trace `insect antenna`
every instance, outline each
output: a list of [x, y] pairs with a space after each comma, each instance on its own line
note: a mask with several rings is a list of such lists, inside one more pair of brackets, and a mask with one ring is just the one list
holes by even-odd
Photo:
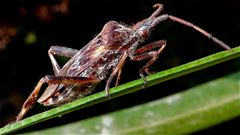
[[169, 18], [172, 20], [182, 24], [186, 26], [191, 27], [197, 31], [201, 33], [212, 40], [216, 43], [219, 44], [219, 45], [227, 50], [231, 50], [231, 49], [227, 44], [215, 37], [213, 35], [199, 27], [189, 22], [177, 17], [170, 15], [169, 14]]
[[154, 28], [155, 26], [161, 22], [169, 19], [175, 22], [177, 22], [186, 26], [190, 27], [204, 35], [212, 40], [216, 43], [220, 45], [222, 47], [227, 50], [231, 50], [231, 49], [227, 44], [215, 37], [213, 35], [199, 27], [190, 22], [177, 17], [172, 15], [167, 14], [159, 15], [159, 14], [163, 9], [163, 5], [158, 3], [159, 4], [155, 4], [154, 7], [158, 7], [157, 8], [153, 14], [146, 20], [149, 20], [145, 23], [149, 26], [150, 26], [150, 29]]

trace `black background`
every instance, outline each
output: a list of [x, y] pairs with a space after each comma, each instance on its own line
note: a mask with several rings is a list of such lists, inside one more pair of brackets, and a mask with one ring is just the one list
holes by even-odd
[[[13, 121], [21, 106], [39, 79], [47, 74], [53, 74], [51, 64], [47, 54], [47, 51], [51, 45], [60, 45], [80, 49], [94, 37], [102, 28], [105, 23], [110, 20], [115, 20], [127, 25], [131, 25], [149, 16], [154, 10], [151, 6], [159, 2], [165, 5], [163, 13], [171, 14], [189, 21], [203, 28], [233, 47], [239, 46], [240, 42], [239, 38], [240, 34], [240, 2], [235, 0], [223, 0], [215, 1], [203, 0], [199, 1], [185, 0], [164, 0], [160, 1], [152, 0], [101, 0], [97, 1], [89, 0], [70, 0], [69, 11], [66, 15], [59, 13], [52, 13], [51, 19], [42, 19], [36, 15], [38, 5], [46, 5], [50, 6], [60, 2], [58, 0], [52, 1], [42, 1], [38, 0], [32, 1], [23, 1], [9, 0], [0, 2], [0, 16], [1, 24], [9, 24], [15, 26], [17, 30], [17, 35], [13, 37], [5, 49], [0, 51], [0, 73], [1, 77], [0, 86], [0, 126], [3, 126], [9, 122]], [[70, 114], [65, 115], [61, 118], [57, 118], [40, 125], [33, 126], [30, 130], [46, 128], [42, 125], [51, 125], [56, 126], [68, 122], [84, 119], [102, 114], [148, 102], [186, 89], [233, 72], [239, 70], [240, 64], [235, 59], [216, 66], [182, 77], [168, 81], [133, 94], [125, 95], [119, 98], [110, 100]], [[220, 51], [223, 49], [205, 37], [189, 28], [170, 21], [166, 21], [158, 25], [145, 44], [161, 39], [167, 40], [167, 46], [151, 69], [154, 71], [159, 71], [183, 64]], [[121, 84], [139, 78], [138, 69], [146, 62], [136, 62], [128, 61], [124, 67]], [[239, 118], [237, 118], [197, 133], [198, 134], [211, 134], [226, 131], [236, 132], [239, 124]], [[24, 39], [29, 32], [36, 34], [37, 41], [30, 45], [25, 43]], [[36, 107], [27, 114], [30, 115], [49, 109], [36, 104]], [[96, 89], [103, 90], [105, 81]], [[19, 9], [27, 9], [27, 13], [23, 14]], [[63, 63], [64, 59], [58, 59]]]

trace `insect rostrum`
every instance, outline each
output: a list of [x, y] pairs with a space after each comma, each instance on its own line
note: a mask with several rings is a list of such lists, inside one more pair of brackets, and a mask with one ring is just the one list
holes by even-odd
[[[166, 14], [159, 15], [163, 8], [163, 4], [155, 4], [154, 7], [157, 8], [151, 16], [131, 26], [125, 26], [115, 21], [111, 21], [107, 22], [99, 34], [80, 50], [57, 46], [52, 46], [48, 52], [54, 71], [54, 75], [47, 75], [40, 80], [33, 91], [23, 105], [22, 109], [17, 117], [17, 121], [21, 120], [25, 115], [29, 109], [33, 107], [36, 101], [45, 106], [56, 105], [60, 105], [80, 98], [89, 94], [93, 91], [95, 86], [103, 80], [107, 80], [106, 87], [105, 86], [106, 95], [109, 96], [109, 91], [110, 85], [114, 77], [116, 76], [116, 81], [115, 86], [119, 84], [121, 74], [123, 66], [127, 58], [133, 61], [140, 61], [146, 59], [150, 59], [139, 71], [140, 76], [146, 81], [144, 77], [144, 73], [150, 74], [149, 68], [155, 61], [166, 46], [166, 40], [159, 40], [139, 48], [139, 44], [144, 42], [144, 40], [148, 37], [150, 33], [159, 23], [168, 19], [192, 28], [206, 36], [224, 48], [230, 50], [229, 46], [206, 31], [195, 25], [189, 22], [174, 16]], [[61, 69], [54, 57], [54, 55], [69, 57], [70, 59]], [[38, 100], [37, 97], [43, 83], [49, 84], [42, 96]]]

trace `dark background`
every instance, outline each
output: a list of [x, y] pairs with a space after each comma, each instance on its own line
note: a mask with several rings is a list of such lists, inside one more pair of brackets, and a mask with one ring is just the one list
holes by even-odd
[[[36, 1], [24, 0], [20, 1], [14, 0], [0, 1], [0, 73], [1, 77], [0, 86], [0, 127], [14, 120], [24, 101], [31, 92], [39, 79], [48, 74], [53, 74], [51, 64], [47, 52], [51, 45], [60, 45], [80, 49], [94, 37], [102, 28], [105, 23], [110, 20], [115, 20], [127, 25], [131, 25], [149, 16], [154, 10], [151, 6], [158, 2], [164, 4], [165, 8], [163, 12], [174, 15], [189, 21], [203, 28], [233, 47], [239, 46], [240, 42], [239, 38], [240, 34], [240, 2], [235, 0], [223, 0], [215, 1], [203, 0], [199, 1], [187, 0], [163, 0], [159, 1], [153, 0], [100, 0], [96, 1], [92, 0], [34, 0]], [[84, 119], [140, 104], [161, 98], [166, 96], [205, 82], [239, 70], [240, 65], [238, 60], [232, 60], [213, 67], [162, 83], [161, 84], [144, 90], [102, 103], [92, 106], [88, 108], [65, 115], [61, 118], [57, 118], [31, 127], [31, 130], [46, 128], [41, 125], [51, 125], [56, 126], [68, 122]], [[161, 39], [166, 39], [168, 45], [151, 69], [154, 71], [159, 71], [183, 64], [197, 59], [223, 50], [223, 49], [205, 37], [189, 28], [170, 21], [166, 21], [158, 25], [145, 44]], [[124, 83], [139, 78], [138, 69], [146, 62], [136, 62], [128, 61], [124, 68], [121, 82]], [[211, 134], [226, 131], [237, 131], [240, 120], [237, 118], [203, 131], [198, 132], [197, 134]], [[50, 108], [35, 105], [37, 106], [29, 112], [28, 116], [41, 112]], [[103, 90], [105, 83], [104, 81], [96, 90]], [[66, 59], [58, 58], [59, 62], [63, 64]]]

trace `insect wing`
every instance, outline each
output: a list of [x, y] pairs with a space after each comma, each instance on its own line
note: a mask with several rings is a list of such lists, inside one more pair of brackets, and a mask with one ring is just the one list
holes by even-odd
[[[85, 46], [71, 59], [69, 61], [70, 66], [68, 67], [67, 68], [68, 64], [66, 64], [66, 68], [67, 69], [63, 69], [65, 68], [65, 65], [62, 70], [67, 70], [65, 71], [64, 71], [66, 76], [77, 76], [81, 73], [87, 68], [92, 66], [94, 64], [98, 62], [100, 58], [104, 56], [104, 55], [110, 51], [109, 46], [107, 45], [103, 45], [101, 41], [101, 36], [99, 35], [97, 36]], [[61, 70], [60, 73], [61, 75]]]
[[37, 101], [38, 102], [40, 103], [52, 96], [59, 87], [59, 85], [57, 84], [51, 84], [53, 85], [49, 85], [48, 87]]
[[[86, 45], [73, 57], [63, 66], [58, 75], [59, 76], [76, 76], [95, 63], [99, 61], [97, 60], [102, 57], [107, 51], [103, 45], [95, 43], [98, 42], [99, 42], [99, 36], [97, 36], [90, 42]], [[64, 85], [55, 84], [51, 84], [53, 85], [49, 85], [42, 95], [38, 100], [38, 102], [42, 102], [53, 95], [55, 93], [60, 90], [63, 86]]]

